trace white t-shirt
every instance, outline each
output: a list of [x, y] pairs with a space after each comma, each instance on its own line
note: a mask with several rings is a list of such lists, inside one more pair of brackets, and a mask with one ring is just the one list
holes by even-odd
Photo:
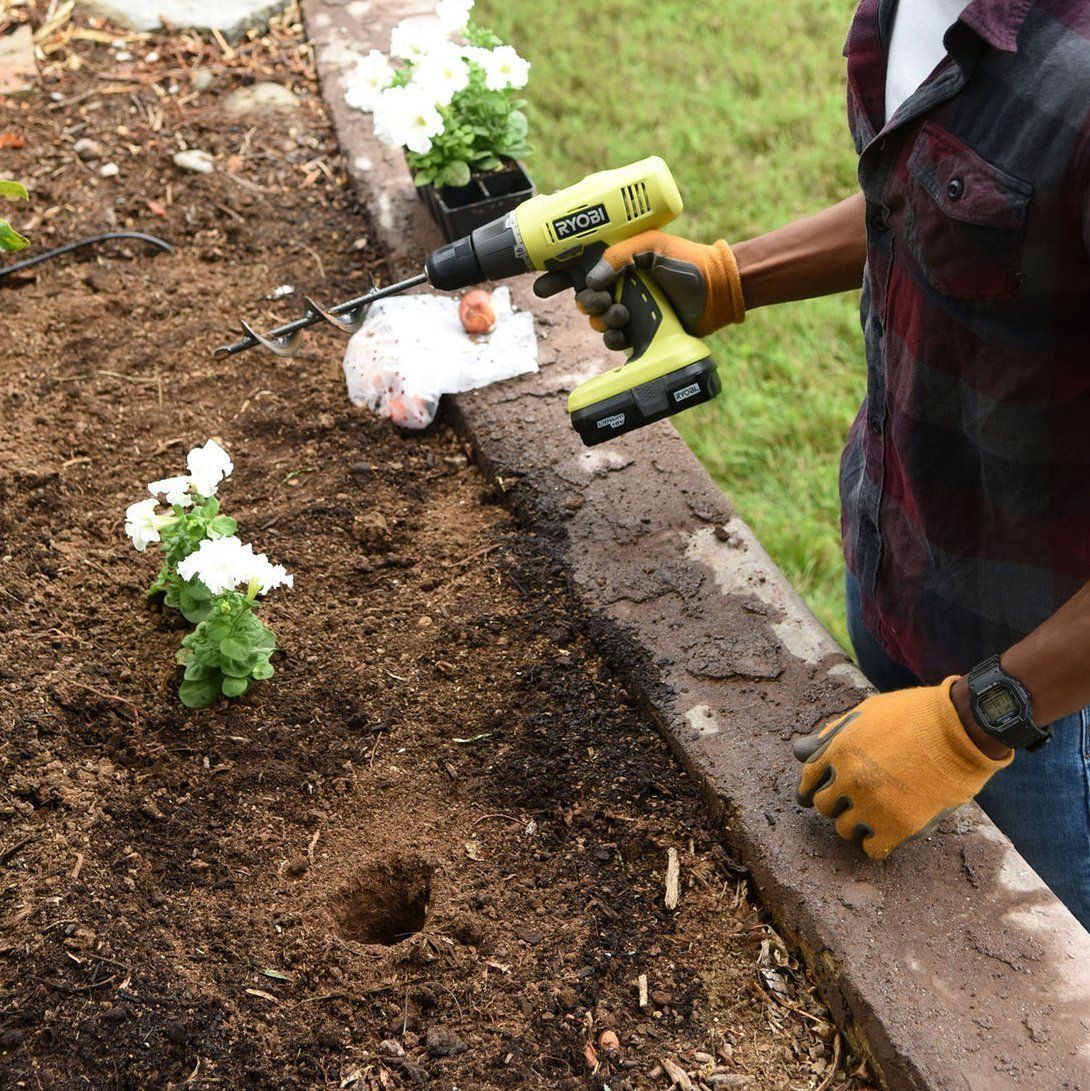
[[947, 54], [943, 42], [944, 34], [967, 6], [966, 0], [899, 0], [895, 13], [889, 52], [885, 93], [886, 117], [887, 122], [905, 100], [913, 94]]

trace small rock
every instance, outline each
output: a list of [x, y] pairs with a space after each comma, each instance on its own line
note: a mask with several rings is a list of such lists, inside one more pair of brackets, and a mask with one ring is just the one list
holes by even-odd
[[390, 529], [386, 519], [380, 511], [371, 511], [355, 517], [353, 524], [353, 531], [356, 538], [368, 551], [382, 552], [390, 548], [391, 542]]
[[305, 874], [309, 867], [309, 860], [307, 856], [303, 855], [298, 855], [288, 860], [284, 866], [283, 873], [290, 878], [298, 878]]
[[112, 162], [109, 162], [102, 165], [98, 172], [101, 178], [107, 178], [116, 177], [119, 173], [119, 168], [117, 164]]
[[198, 91], [205, 91], [213, 84], [213, 74], [207, 70], [201, 69], [195, 69], [190, 71], [190, 82], [194, 89]]
[[436, 1025], [428, 1028], [426, 1036], [426, 1044], [429, 1055], [434, 1058], [449, 1057], [464, 1053], [468, 1048], [467, 1044], [451, 1029], [442, 1025]]
[[620, 1051], [620, 1044], [618, 1036], [613, 1030], [604, 1030], [599, 1037], [599, 1047], [604, 1054], [608, 1057]]
[[578, 1005], [579, 1001], [579, 996], [576, 990], [570, 987], [563, 987], [557, 991], [556, 997], [558, 1005], [564, 1010], [570, 1011]]
[[100, 143], [93, 139], [85, 137], [77, 140], [74, 146], [75, 153], [84, 161], [101, 158], [104, 154], [103, 146]]
[[280, 84], [266, 81], [240, 88], [228, 95], [223, 105], [227, 111], [234, 113], [244, 113], [262, 110], [288, 110], [297, 108], [300, 104], [297, 96], [288, 88]]
[[206, 174], [214, 171], [214, 161], [210, 153], [200, 149], [190, 149], [173, 154], [173, 163], [180, 168], [192, 172]]
[[394, 1039], [385, 1039], [379, 1043], [378, 1051], [382, 1054], [392, 1057], [405, 1057], [405, 1050], [401, 1043]]

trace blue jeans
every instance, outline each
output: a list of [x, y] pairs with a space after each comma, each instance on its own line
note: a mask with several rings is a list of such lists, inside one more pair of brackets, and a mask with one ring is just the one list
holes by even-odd
[[[977, 797], [977, 802], [1031, 866], [1089, 932], [1090, 928], [1090, 707], [1054, 723], [1054, 738], [1038, 751], [1018, 753], [1013, 763], [995, 775]], [[910, 670], [891, 658], [862, 622], [859, 585], [850, 573], [846, 580], [847, 625], [860, 668], [875, 687], [883, 692], [922, 684]]]

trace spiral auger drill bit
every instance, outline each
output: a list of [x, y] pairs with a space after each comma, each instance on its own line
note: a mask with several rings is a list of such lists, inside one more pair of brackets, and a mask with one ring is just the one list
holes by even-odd
[[363, 295], [350, 299], [326, 309], [309, 297], [304, 297], [305, 307], [304, 315], [300, 318], [277, 327], [264, 334], [257, 332], [247, 321], [240, 321], [246, 336], [232, 344], [215, 349], [215, 356], [234, 355], [259, 345], [281, 358], [295, 357], [300, 347], [300, 335], [302, 331], [320, 322], [327, 322], [346, 336], [355, 333], [364, 323], [371, 304], [380, 299], [406, 291], [425, 282], [426, 274], [422, 273], [403, 281], [383, 287], [377, 287], [372, 277], [370, 290]]

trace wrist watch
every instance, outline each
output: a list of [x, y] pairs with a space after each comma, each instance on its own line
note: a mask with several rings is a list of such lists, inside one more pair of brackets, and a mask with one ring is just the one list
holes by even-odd
[[994, 656], [979, 664], [969, 672], [968, 683], [972, 713], [981, 730], [1013, 749], [1036, 750], [1052, 738], [1051, 726], [1039, 727], [1034, 720], [1030, 696], [1022, 684], [1003, 670], [998, 656]]

